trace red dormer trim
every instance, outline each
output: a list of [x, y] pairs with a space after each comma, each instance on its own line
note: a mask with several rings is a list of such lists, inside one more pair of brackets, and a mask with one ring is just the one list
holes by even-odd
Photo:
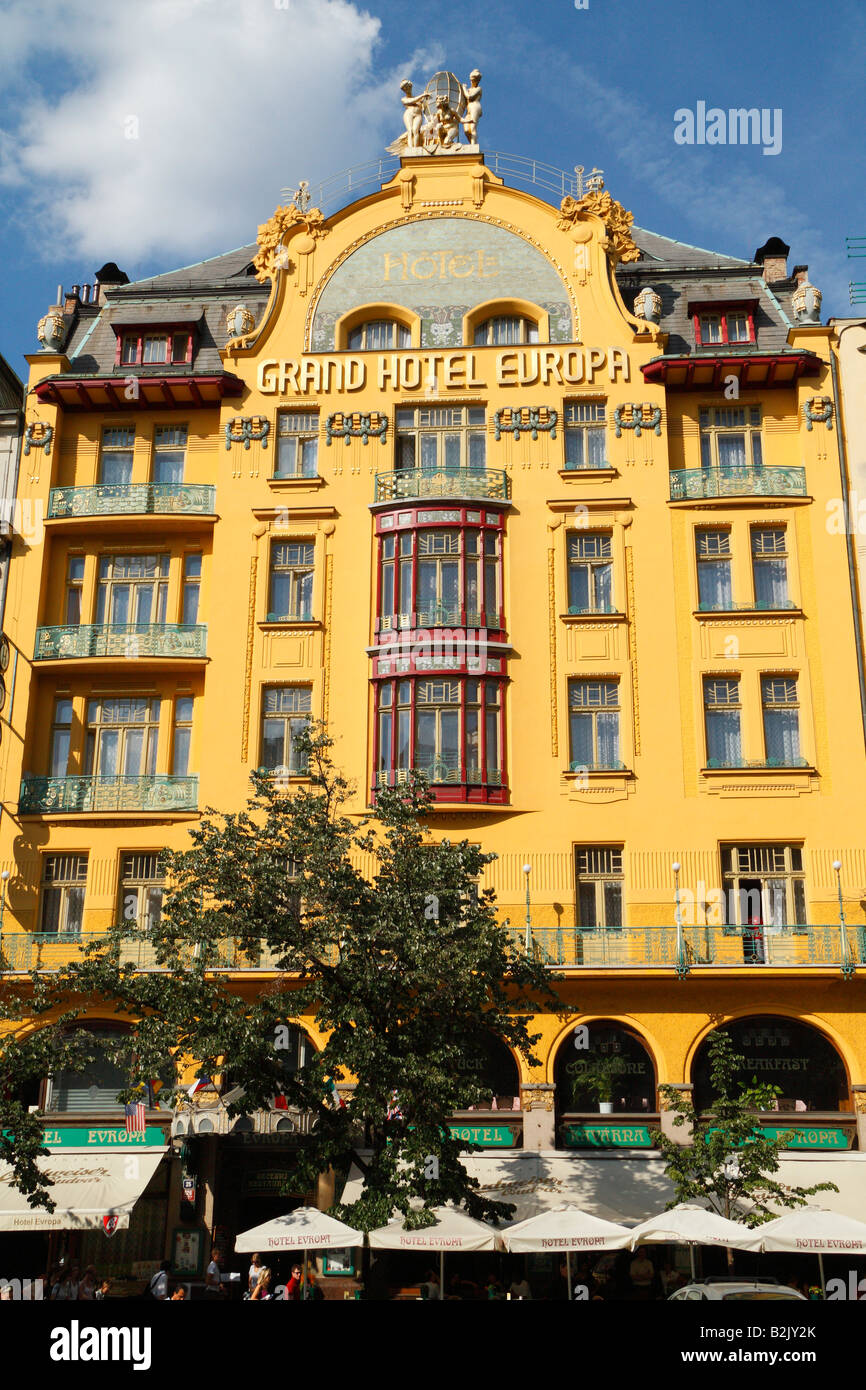
[[[161, 322], [157, 324], [111, 323], [116, 336], [115, 366], [192, 365], [194, 340], [196, 326], [186, 319], [175, 322]], [[167, 341], [167, 354], [165, 363], [143, 363], [144, 341], [146, 337], [164, 337]], [[136, 340], [136, 355], [134, 361], [122, 362], [124, 342], [129, 339]], [[176, 340], [183, 339], [182, 353], [175, 352]]]
[[[741, 313], [747, 316], [749, 328], [749, 340], [736, 340], [733, 345], [756, 343], [755, 317], [758, 304], [756, 299], [735, 301], [689, 301], [688, 309], [693, 319], [695, 347], [720, 346], [729, 345], [728, 314]], [[703, 343], [700, 324], [701, 315], [712, 314], [719, 316], [722, 338], [719, 344]]]

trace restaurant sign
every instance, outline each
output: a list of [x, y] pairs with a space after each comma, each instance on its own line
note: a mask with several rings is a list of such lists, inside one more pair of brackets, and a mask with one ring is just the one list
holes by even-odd
[[43, 1137], [45, 1146], [51, 1149], [65, 1148], [84, 1149], [125, 1148], [162, 1148], [166, 1146], [166, 1135], [160, 1127], [149, 1127], [143, 1132], [128, 1133], [124, 1127], [61, 1127], [45, 1130]]
[[564, 1126], [564, 1140], [566, 1148], [652, 1148], [652, 1142], [649, 1127], [642, 1125], [581, 1123]]
[[[790, 1149], [835, 1151], [850, 1149], [852, 1141], [852, 1132], [845, 1129], [836, 1127], [787, 1125], [771, 1127], [763, 1125], [754, 1131], [756, 1136], [774, 1139], [789, 1136], [785, 1147]], [[717, 1127], [707, 1130], [707, 1136], [718, 1132]]]
[[298, 1179], [291, 1169], [278, 1168], [254, 1170], [243, 1174], [242, 1190], [243, 1196], [274, 1197], [288, 1197], [298, 1195], [299, 1190]]
[[465, 1143], [487, 1147], [498, 1147], [507, 1148], [514, 1147], [516, 1142], [514, 1128], [509, 1125], [449, 1125], [450, 1136]]

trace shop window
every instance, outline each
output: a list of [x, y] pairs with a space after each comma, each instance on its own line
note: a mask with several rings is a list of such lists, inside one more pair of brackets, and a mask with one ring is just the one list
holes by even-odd
[[576, 1046], [574, 1036], [570, 1033], [558, 1051], [554, 1066], [557, 1110], [560, 1118], [558, 1141], [564, 1147], [575, 1147], [575, 1135], [567, 1129], [569, 1115], [597, 1115], [603, 1106], [613, 1113], [645, 1114], [656, 1111], [656, 1080], [654, 1063], [648, 1048], [635, 1033], [613, 1020], [598, 1020], [585, 1025], [586, 1033], [580, 1040], [586, 1046]]
[[80, 935], [82, 928], [88, 858], [87, 854], [44, 855], [41, 894], [40, 932], [44, 934], [72, 937]]
[[[816, 1029], [795, 1019], [763, 1015], [741, 1018], [723, 1025], [721, 1030], [731, 1037], [736, 1053], [745, 1059], [738, 1079], [743, 1086], [757, 1083], [777, 1087], [781, 1092], [774, 1103], [774, 1110], [764, 1116], [774, 1125], [789, 1123], [796, 1128], [798, 1113], [814, 1111], [836, 1112], [850, 1109], [849, 1085], [844, 1064], [834, 1046]], [[703, 1040], [697, 1051], [692, 1074], [695, 1107], [701, 1113], [710, 1109], [714, 1094], [710, 1073], [709, 1038]]]
[[128, 1072], [108, 1055], [107, 1043], [117, 1040], [118, 1032], [112, 1029], [87, 1028], [80, 1030], [87, 1035], [83, 1042], [94, 1053], [79, 1073], [64, 1069], [48, 1080], [45, 1110], [56, 1113], [81, 1114], [100, 1112], [123, 1112], [123, 1107], [117, 1098], [119, 1092], [127, 1088], [129, 1084]]

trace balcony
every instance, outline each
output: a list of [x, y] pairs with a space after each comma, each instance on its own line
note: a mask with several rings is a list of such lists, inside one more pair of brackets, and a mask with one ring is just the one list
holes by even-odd
[[807, 497], [805, 469], [801, 467], [764, 467], [745, 466], [736, 468], [707, 468], [670, 471], [670, 501], [676, 501], [748, 496], [790, 496]]
[[54, 488], [50, 490], [47, 516], [48, 520], [118, 515], [213, 515], [215, 510], [215, 487], [211, 485], [160, 483], [151, 482], [138, 484], [103, 484], [92, 486]]
[[36, 661], [82, 658], [188, 658], [203, 659], [206, 655], [207, 626], [188, 624], [152, 624], [106, 625], [90, 625], [41, 627], [37, 629], [34, 656]]
[[[705, 968], [801, 968], [813, 966], [839, 969], [843, 968], [843, 940], [839, 925], [685, 926], [682, 930], [682, 953], [678, 945], [676, 926], [584, 927], [572, 925], [574, 913], [557, 904], [537, 904], [531, 908], [533, 919], [560, 916], [561, 925], [533, 925], [530, 932], [534, 958], [553, 969], [681, 969], [683, 963], [689, 971]], [[847, 928], [848, 964], [866, 967], [866, 925], [854, 925]], [[522, 950], [526, 941], [526, 927], [518, 921], [525, 910], [519, 903], [510, 906], [509, 935]]]
[[729, 760], [713, 758], [708, 758], [706, 764], [707, 770], [766, 770], [789, 769], [804, 769], [812, 766], [806, 758], [798, 757], [786, 758], [771, 758], [760, 760], [733, 759]]
[[448, 759], [438, 759], [428, 765], [407, 769], [376, 771], [374, 779], [374, 787], [394, 787], [407, 784], [414, 773], [423, 775], [432, 786], [453, 785], [486, 786], [501, 787], [503, 783], [503, 770], [499, 768], [462, 767]]
[[799, 612], [799, 605], [789, 598], [776, 601], [739, 601], [727, 600], [718, 602], [702, 601], [698, 604], [697, 612], [701, 614], [728, 614], [741, 612], [745, 614], [763, 612], [769, 613], [790, 611]]
[[19, 802], [19, 815], [37, 814], [127, 812], [143, 812], [161, 814], [196, 811], [198, 799], [198, 777], [162, 775], [142, 776], [119, 775], [113, 776], [92, 775], [59, 777], [37, 776], [23, 777], [21, 784]]
[[409, 499], [450, 498], [484, 499], [507, 501], [510, 495], [510, 482], [504, 470], [445, 468], [402, 470], [376, 474], [375, 487], [375, 503], [405, 501]]
[[[23, 972], [35, 970], [53, 970], [81, 959], [86, 949], [107, 940], [106, 932], [44, 933], [14, 931], [0, 935], [0, 970]], [[227, 937], [211, 944], [207, 965], [216, 971], [273, 971], [277, 969], [278, 953], [264, 944], [254, 949], [244, 946], [237, 938]], [[158, 970], [166, 968], [158, 960], [155, 944], [148, 938], [131, 937], [121, 942], [121, 960], [141, 970]], [[335, 947], [327, 956], [333, 964], [338, 960], [338, 952]], [[194, 949], [189, 946], [190, 959]]]
[[462, 608], [458, 605], [438, 605], [420, 610], [416, 613], [399, 613], [380, 618], [378, 623], [379, 631], [411, 630], [444, 627], [500, 630], [502, 626], [501, 615], [497, 609], [482, 611], [476, 609]]

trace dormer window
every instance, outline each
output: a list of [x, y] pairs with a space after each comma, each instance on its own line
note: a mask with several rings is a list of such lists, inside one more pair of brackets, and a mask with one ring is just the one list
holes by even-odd
[[126, 330], [118, 337], [116, 365], [180, 365], [192, 362], [193, 334], [191, 328], [180, 327], [176, 329], [167, 328], [163, 331], [152, 332], [143, 328]]
[[754, 318], [756, 305], [752, 301], [733, 305], [704, 305], [693, 303], [689, 307], [693, 317], [696, 347], [726, 346], [756, 344]]

